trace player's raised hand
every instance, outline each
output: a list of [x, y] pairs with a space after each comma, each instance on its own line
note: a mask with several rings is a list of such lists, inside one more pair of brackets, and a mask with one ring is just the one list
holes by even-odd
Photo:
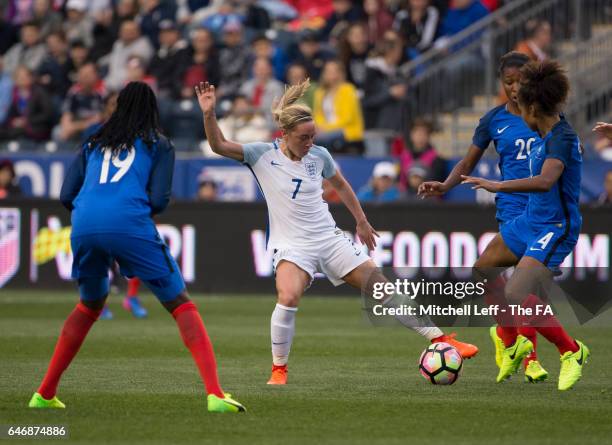
[[462, 175], [462, 184], [472, 184], [472, 190], [483, 189], [495, 193], [499, 191], [500, 186], [500, 182], [496, 181], [487, 180], [487, 179], [469, 176]]
[[195, 90], [198, 100], [200, 107], [205, 114], [207, 113], [214, 112], [216, 102], [215, 87], [207, 82], [200, 82], [200, 84], [195, 86]]
[[446, 189], [443, 183], [436, 181], [427, 181], [420, 184], [417, 191], [417, 195], [423, 199], [427, 197], [441, 196], [446, 193]]
[[380, 236], [372, 227], [367, 220], [365, 220], [358, 223], [356, 228], [357, 234], [362, 243], [363, 243], [367, 246], [369, 250], [373, 250], [376, 246], [376, 237]]
[[612, 123], [599, 122], [598, 121], [593, 129], [593, 131], [598, 133], [610, 139], [612, 139]]

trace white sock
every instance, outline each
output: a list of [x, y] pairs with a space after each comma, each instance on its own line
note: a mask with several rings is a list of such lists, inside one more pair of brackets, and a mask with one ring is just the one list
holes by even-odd
[[[438, 328], [428, 316], [423, 316], [419, 317], [406, 314], [397, 314], [393, 316], [403, 325], [413, 330], [430, 341], [443, 335], [443, 331]], [[401, 305], [394, 301], [394, 296], [384, 301], [383, 305], [391, 307], [398, 307]]]
[[298, 307], [288, 307], [277, 303], [271, 317], [271, 345], [273, 361], [273, 365], [281, 366], [287, 364], [290, 350], [295, 331], [295, 318]]

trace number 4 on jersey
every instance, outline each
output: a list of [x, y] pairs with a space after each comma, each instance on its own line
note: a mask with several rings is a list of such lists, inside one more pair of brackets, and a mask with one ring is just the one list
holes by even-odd
[[[120, 152], [112, 156], [112, 164], [119, 169], [113, 176], [110, 182], [118, 182], [127, 172], [131, 166], [135, 158], [136, 150], [133, 148], [127, 151], [127, 154], [124, 159], [120, 159], [120, 157], [125, 151]], [[108, 182], [108, 178], [110, 166], [112, 151], [109, 149], [105, 149], [100, 178], [100, 184], [104, 184]]]

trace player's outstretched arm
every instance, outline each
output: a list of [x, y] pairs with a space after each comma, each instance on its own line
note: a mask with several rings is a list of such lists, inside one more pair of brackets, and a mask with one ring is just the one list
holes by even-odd
[[73, 202], [80, 191], [85, 177], [85, 165], [86, 161], [82, 148], [78, 155], [70, 166], [64, 180], [60, 194], [60, 202], [69, 210], [73, 210]]
[[373, 250], [376, 246], [376, 241], [375, 237], [379, 236], [369, 223], [358, 199], [350, 185], [339, 171], [336, 171], [336, 174], [328, 179], [339, 195], [342, 201], [346, 206], [354, 217], [357, 224], [357, 233], [361, 242], [365, 244], [369, 250]]
[[241, 144], [226, 140], [216, 120], [215, 109], [216, 104], [215, 87], [207, 82], [201, 82], [195, 89], [199, 104], [204, 116], [204, 125], [207, 138], [213, 151], [222, 156], [237, 160], [241, 162], [244, 160], [243, 148]]
[[610, 139], [612, 139], [612, 123], [598, 122], [597, 123], [593, 129], [593, 131], [598, 133]]
[[462, 176], [464, 184], [472, 184], [472, 189], [484, 189], [493, 193], [502, 192], [510, 193], [515, 192], [523, 193], [530, 192], [544, 192], [549, 191], [558, 180], [564, 169], [564, 165], [561, 160], [554, 158], [549, 158], [544, 161], [541, 174], [530, 178], [502, 181], [493, 181], [482, 178], [467, 176]]
[[422, 198], [437, 196], [441, 196], [449, 191], [458, 184], [462, 182], [462, 176], [466, 176], [471, 173], [483, 155], [484, 151], [475, 145], [471, 145], [465, 157], [457, 163], [444, 182], [432, 181], [428, 181], [421, 184], [418, 189], [418, 195]]

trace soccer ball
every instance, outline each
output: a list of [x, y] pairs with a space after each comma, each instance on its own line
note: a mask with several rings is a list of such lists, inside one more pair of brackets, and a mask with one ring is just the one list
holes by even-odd
[[440, 342], [429, 345], [422, 353], [419, 360], [419, 370], [422, 376], [431, 383], [437, 385], [451, 385], [458, 379], [462, 366], [463, 360], [457, 349], [446, 343]]

